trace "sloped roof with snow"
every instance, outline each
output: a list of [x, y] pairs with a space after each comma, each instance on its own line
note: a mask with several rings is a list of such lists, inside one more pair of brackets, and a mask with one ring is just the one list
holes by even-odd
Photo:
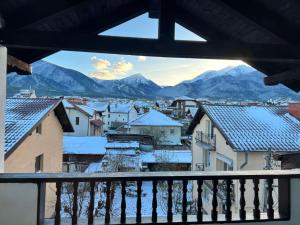
[[56, 99], [22, 98], [6, 98], [5, 121], [5, 152], [8, 152], [16, 148], [32, 131], [52, 110], [56, 110], [60, 104], [59, 112], [57, 111], [56, 115], [61, 123], [62, 127], [65, 131], [71, 132], [73, 130], [69, 120], [63, 107], [60, 99]]
[[110, 112], [113, 113], [127, 113], [135, 106], [131, 103], [112, 103], [108, 106], [110, 107]]
[[62, 100], [62, 101], [64, 108], [74, 108], [74, 105], [65, 99]]
[[300, 151], [300, 122], [294, 117], [289, 114], [287, 107], [249, 106], [225, 105], [203, 105], [202, 108], [204, 111], [227, 140], [233, 149], [237, 151], [265, 151], [269, 149], [276, 151]]
[[103, 112], [107, 109], [108, 105], [108, 103], [104, 102], [88, 102], [87, 105], [88, 106], [98, 112]]
[[88, 136], [80, 137], [68, 136], [64, 136], [63, 143], [64, 154], [79, 154], [104, 155], [106, 151], [105, 144], [106, 146], [107, 141], [106, 137], [96, 136]]
[[149, 112], [142, 115], [137, 118], [129, 123], [130, 126], [174, 126], [181, 127], [182, 125], [182, 124], [164, 114], [156, 110], [152, 109]]
[[74, 105], [77, 107], [86, 114], [90, 116], [93, 116], [95, 114], [95, 110], [92, 108], [88, 106], [84, 105]]

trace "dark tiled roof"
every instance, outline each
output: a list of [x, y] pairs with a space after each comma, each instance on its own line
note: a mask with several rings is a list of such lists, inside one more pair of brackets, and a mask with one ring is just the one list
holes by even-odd
[[286, 107], [276, 107], [254, 106], [243, 106], [221, 105], [203, 105], [202, 107], [204, 111], [209, 117], [234, 149], [238, 151], [265, 151], [270, 148], [271, 150], [278, 151], [300, 151], [300, 122], [294, 117], [289, 114]]
[[30, 133], [46, 115], [58, 105], [62, 101], [58, 99], [30, 99], [22, 98], [18, 99], [14, 98], [8, 98], [6, 101], [5, 124], [5, 152], [7, 152], [14, 148], [17, 144], [21, 142], [26, 135]]

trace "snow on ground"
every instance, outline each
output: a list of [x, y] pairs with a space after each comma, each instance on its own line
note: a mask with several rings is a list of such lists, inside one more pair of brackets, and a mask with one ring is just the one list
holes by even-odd
[[[152, 213], [152, 181], [144, 181], [142, 184], [142, 193], [141, 197], [142, 207], [142, 211], [141, 209], [142, 216], [147, 216], [151, 217]], [[137, 190], [135, 182], [127, 183], [126, 190], [126, 217], [133, 217], [136, 215], [136, 211], [137, 195], [136, 190]], [[167, 216], [167, 182], [163, 182], [158, 184], [157, 203], [157, 212], [158, 216]], [[96, 188], [95, 199], [95, 211], [96, 216], [103, 216], [105, 213], [105, 203], [106, 199], [105, 190], [105, 185], [98, 184]], [[180, 214], [181, 210], [182, 198], [182, 182], [178, 181], [174, 181], [173, 190], [173, 214]], [[112, 217], [119, 217], [121, 213], [121, 187], [119, 183], [115, 183], [116, 185], [115, 189], [115, 193], [112, 206]], [[61, 213], [62, 217], [70, 217], [70, 215], [64, 210], [72, 205], [71, 194], [67, 194], [66, 192], [63, 192], [61, 200], [63, 205]], [[87, 211], [89, 204], [89, 192], [87, 187], [86, 189], [87, 191], [83, 194], [79, 194], [78, 200], [82, 199], [82, 203], [83, 208], [82, 213], [79, 217], [87, 217]], [[188, 184], [188, 191], [187, 195], [188, 203], [190, 203], [192, 198], [192, 184], [190, 181]], [[98, 210], [96, 208], [99, 206]]]

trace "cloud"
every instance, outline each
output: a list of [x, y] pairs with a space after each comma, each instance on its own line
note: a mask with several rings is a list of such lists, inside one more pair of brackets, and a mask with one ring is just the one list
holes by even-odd
[[96, 70], [89, 73], [90, 77], [95, 77], [99, 79], [114, 79], [118, 78], [118, 76], [127, 74], [127, 73], [133, 69], [133, 65], [132, 63], [125, 60], [126, 59], [122, 59], [119, 62], [112, 64], [107, 60], [105, 59], [100, 59], [95, 56], [91, 58], [91, 63], [95, 69]]
[[108, 68], [111, 64], [108, 60], [104, 59], [100, 59], [95, 56], [94, 55], [91, 59], [92, 65], [98, 70], [102, 70]]
[[127, 62], [124, 60], [122, 61], [117, 63], [113, 65], [112, 70], [112, 72], [116, 75], [123, 75], [127, 73], [132, 70], [133, 66], [133, 64], [129, 62]]
[[138, 56], [137, 59], [138, 61], [143, 62], [141, 61], [146, 61], [147, 57], [145, 56]]

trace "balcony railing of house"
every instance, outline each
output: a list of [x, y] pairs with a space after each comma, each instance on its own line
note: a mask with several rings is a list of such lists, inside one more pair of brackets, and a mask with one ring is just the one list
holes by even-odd
[[[36, 204], [35, 212], [28, 216], [33, 216], [38, 224], [49, 224], [44, 221], [45, 204], [45, 192], [46, 184], [52, 183], [56, 186], [55, 190], [56, 194], [55, 211], [51, 224], [79, 224], [78, 211], [79, 187], [81, 183], [89, 183], [89, 188], [87, 192], [89, 197], [86, 224], [197, 224], [206, 223], [217, 224], [222, 223], [269, 222], [265, 224], [280, 224], [273, 221], [286, 221], [282, 224], [300, 224], [300, 214], [295, 212], [300, 208], [299, 192], [300, 188], [300, 172], [296, 170], [284, 171], [274, 171], [204, 172], [136, 172], [85, 174], [0, 174], [0, 185], [1, 224], [5, 225], [7, 220], [6, 213], [13, 211], [15, 217], [24, 216], [28, 202], [16, 198], [17, 192], [9, 196], [3, 196], [6, 192], [4, 187], [14, 190], [22, 185], [26, 184], [34, 185], [27, 190], [36, 190], [36, 198], [31, 200], [31, 204]], [[69, 184], [72, 198], [71, 217], [67, 219], [61, 217], [63, 188], [64, 184]], [[212, 181], [212, 201], [210, 202], [211, 210], [208, 214], [204, 214], [202, 197], [204, 181]], [[120, 209], [120, 215], [116, 218], [112, 218], [111, 199], [112, 191], [111, 187], [114, 183], [119, 183], [121, 192], [119, 201], [115, 200]], [[104, 213], [99, 217], [95, 217], [95, 197], [99, 195], [96, 187], [100, 183], [106, 187], [104, 193]], [[136, 186], [135, 206], [129, 205], [130, 209], [134, 208], [135, 216], [126, 215], [127, 202], [126, 187], [129, 183]], [[165, 183], [166, 216], [158, 215], [158, 187], [161, 181]], [[218, 190], [219, 180], [224, 182], [226, 199], [225, 204], [225, 214], [218, 213]], [[187, 193], [189, 185], [192, 181], [196, 200], [196, 210], [193, 216], [187, 209], [188, 201]], [[174, 204], [172, 200], [175, 190], [173, 185], [177, 182], [181, 183], [179, 191], [182, 195], [181, 202], [181, 211], [174, 215]], [[238, 212], [236, 216], [232, 210], [232, 182], [237, 182], [239, 186]], [[267, 207], [266, 212], [262, 212], [259, 185], [262, 181], [267, 181]], [[151, 202], [142, 201], [143, 186], [145, 182], [151, 182]], [[274, 188], [275, 181], [278, 186], [278, 204], [278, 208], [274, 208]], [[142, 209], [143, 205], [151, 205], [151, 215], [143, 215]], [[253, 196], [252, 203], [248, 205], [245, 196], [248, 192]], [[24, 198], [30, 196], [24, 188], [21, 193]], [[247, 188], [246, 182], [252, 184], [253, 188]], [[5, 209], [11, 205], [14, 209]], [[245, 207], [251, 208], [251, 214]], [[4, 204], [2, 199], [6, 199]]]
[[208, 145], [213, 149], [211, 150], [215, 150], [216, 144], [216, 135], [214, 134], [210, 134], [200, 131], [196, 131], [196, 138], [195, 136], [196, 142], [197, 142]]

